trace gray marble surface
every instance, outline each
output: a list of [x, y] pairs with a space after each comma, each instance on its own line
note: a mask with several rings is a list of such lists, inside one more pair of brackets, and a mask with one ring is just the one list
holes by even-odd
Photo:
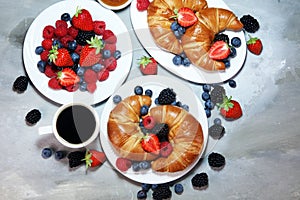
[[[226, 159], [225, 168], [217, 172], [211, 169], [207, 163], [207, 158], [203, 159], [187, 176], [179, 180], [184, 186], [185, 192], [181, 195], [177, 195], [173, 192], [172, 199], [226, 199], [230, 200], [237, 199], [242, 200], [267, 199], [280, 200], [285, 199], [300, 200], [300, 134], [299, 129], [300, 91], [299, 87], [300, 79], [300, 64], [298, 56], [300, 48], [300, 0], [275, 0], [253, 1], [224, 0], [237, 16], [248, 14], [255, 16], [260, 22], [261, 28], [255, 35], [261, 38], [265, 49], [260, 56], [255, 56], [249, 53], [242, 70], [235, 79], [238, 87], [232, 89], [225, 84], [227, 91], [239, 100], [244, 110], [244, 116], [239, 120], [232, 122], [223, 122], [227, 132], [224, 137], [215, 144], [214, 148], [209, 150], [223, 154]], [[1, 10], [0, 33], [0, 48], [1, 56], [0, 65], [1, 113], [0, 130], [1, 134], [0, 147], [1, 157], [0, 180], [0, 199], [28, 199], [32, 200], [53, 199], [136, 199], [136, 193], [140, 188], [140, 184], [131, 181], [118, 174], [108, 163], [97, 169], [86, 174], [84, 167], [74, 170], [68, 168], [67, 160], [57, 162], [54, 158], [42, 159], [40, 155], [42, 148], [49, 146], [59, 149], [65, 149], [50, 135], [38, 136], [38, 127], [49, 124], [55, 111], [58, 107], [43, 97], [30, 85], [25, 93], [19, 94], [12, 91], [12, 85], [16, 77], [25, 74], [22, 59], [22, 45], [25, 32], [34, 18], [43, 10], [57, 1], [20, 0], [22, 1], [2, 1], [0, 6]], [[200, 172], [206, 172], [209, 177], [209, 187], [203, 191], [193, 190], [190, 181], [193, 175]], [[134, 61], [146, 53], [132, 33], [134, 49], [133, 64], [128, 80], [141, 75]], [[42, 119], [34, 126], [27, 126], [24, 121], [25, 114], [34, 107], [42, 111]], [[116, 12], [125, 23], [129, 31], [133, 33], [128, 8]], [[190, 84], [195, 93], [200, 97], [202, 88], [198, 85]], [[98, 139], [88, 147], [102, 149]], [[158, 74], [172, 76], [160, 66]], [[101, 115], [103, 104], [96, 106], [97, 112]], [[212, 119], [218, 115], [213, 114]]]

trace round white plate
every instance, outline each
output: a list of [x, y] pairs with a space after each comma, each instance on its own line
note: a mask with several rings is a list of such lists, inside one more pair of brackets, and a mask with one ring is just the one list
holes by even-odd
[[[243, 31], [237, 32], [227, 31], [223, 32], [228, 35], [230, 39], [233, 37], [237, 37], [241, 38], [242, 43], [240, 47], [236, 49], [237, 51], [237, 56], [231, 60], [231, 66], [223, 72], [209, 72], [201, 69], [192, 65], [188, 67], [174, 65], [172, 61], [174, 54], [165, 51], [158, 47], [155, 43], [149, 30], [147, 20], [147, 11], [140, 12], [137, 10], [135, 5], [137, 0], [133, 0], [130, 9], [131, 21], [136, 35], [141, 43], [151, 56], [155, 58], [162, 66], [172, 73], [180, 77], [195, 83], [208, 83], [210, 84], [223, 82], [231, 78], [237, 74], [241, 69], [244, 63], [246, 55], [247, 50], [246, 45], [245, 36]], [[216, 1], [212, 0], [207, 0], [208, 6], [229, 9], [227, 5], [221, 0]]]
[[[112, 11], [104, 8], [94, 1], [88, 0], [64, 0], [66, 1], [61, 1], [50, 6], [39, 14], [28, 29], [24, 42], [23, 53], [23, 58], [26, 70], [29, 77], [34, 85], [40, 93], [49, 99], [59, 104], [64, 104], [72, 102], [84, 102], [88, 104], [96, 104], [106, 99], [118, 88], [119, 88], [126, 78], [130, 70], [132, 61], [132, 47], [130, 35], [123, 21]], [[111, 72], [108, 79], [103, 82], [97, 82], [97, 90], [92, 94], [88, 92], [82, 92], [78, 90], [75, 92], [69, 92], [65, 90], [54, 90], [48, 87], [49, 78], [39, 71], [37, 67], [37, 63], [41, 58], [35, 54], [35, 48], [41, 45], [43, 28], [47, 25], [55, 25], [55, 21], [59, 19], [63, 13], [67, 12], [72, 16], [75, 14], [77, 6], [89, 10], [94, 20], [102, 20], [106, 22], [106, 27], [114, 32], [118, 38], [117, 45], [117, 49], [121, 51], [122, 55], [120, 59], [117, 61], [118, 65], [115, 71]]]
[[[182, 82], [166, 77], [152, 75], [154, 76], [145, 76], [139, 77], [127, 82], [116, 91], [108, 100], [103, 110], [100, 121], [101, 125], [100, 132], [100, 140], [102, 148], [106, 154], [108, 160], [114, 168], [126, 177], [132, 180], [142, 183], [157, 184], [169, 182], [177, 179], [181, 177], [190, 171], [198, 162], [205, 150], [207, 144], [208, 136], [208, 125], [207, 118], [202, 105], [200, 101], [189, 87]], [[153, 101], [158, 96], [160, 91], [168, 87], [173, 89], [177, 96], [177, 100], [181, 101], [183, 104], [187, 104], [189, 107], [189, 112], [198, 120], [202, 127], [204, 139], [203, 146], [202, 150], [195, 162], [188, 167], [184, 170], [179, 172], [173, 173], [158, 173], [154, 172], [150, 169], [146, 171], [134, 172], [131, 168], [127, 171], [123, 172], [118, 169], [115, 164], [118, 157], [114, 151], [109, 141], [107, 133], [107, 124], [111, 110], [113, 109], [115, 105], [113, 102], [113, 96], [119, 94], [123, 99], [134, 94], [134, 87], [138, 85], [142, 86], [145, 90], [150, 88], [153, 92]]]
[[105, 3], [101, 0], [97, 0], [102, 6], [108, 9], [115, 10], [120, 10], [128, 6], [132, 1], [133, 0], [127, 0], [124, 4], [117, 6], [112, 6]]

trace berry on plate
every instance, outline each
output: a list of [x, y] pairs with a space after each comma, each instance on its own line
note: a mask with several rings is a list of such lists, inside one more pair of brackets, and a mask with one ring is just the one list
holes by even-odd
[[181, 25], [183, 27], [187, 27], [191, 26], [197, 22], [197, 17], [191, 8], [183, 7], [178, 10], [175, 10], [174, 12], [176, 15], [177, 20], [179, 25]]
[[213, 44], [210, 49], [208, 53], [209, 53], [209, 57], [212, 59], [217, 60], [221, 60], [226, 58], [230, 55], [230, 51], [231, 52], [229, 47], [227, 43], [223, 41], [218, 41], [214, 43]]
[[151, 153], [158, 155], [160, 152], [160, 143], [158, 138], [157, 135], [151, 133], [146, 135], [142, 138], [141, 144], [143, 149], [148, 152]]
[[160, 147], [160, 155], [163, 157], [167, 157], [172, 153], [173, 149], [172, 144], [170, 142], [164, 141], [166, 142], [161, 142]]
[[143, 120], [143, 125], [146, 129], [150, 129], [154, 128], [154, 127], [156, 124], [154, 117], [150, 116], [146, 116]]
[[120, 171], [124, 172], [128, 170], [131, 166], [132, 165], [131, 161], [125, 158], [120, 157], [118, 158], [117, 158], [116, 162], [116, 166]]
[[94, 65], [98, 63], [102, 57], [101, 50], [104, 46], [103, 41], [97, 37], [93, 37], [90, 41], [86, 41], [89, 43], [83, 47], [80, 54], [80, 58], [79, 63], [81, 67], [89, 67]]
[[71, 56], [69, 52], [66, 48], [60, 48], [59, 50], [57, 46], [53, 46], [51, 50], [49, 52], [49, 60], [55, 64], [56, 66], [61, 67], [66, 67], [73, 66], [74, 63]]
[[262, 51], [263, 46], [261, 40], [259, 38], [255, 37], [254, 38], [250, 37], [250, 38], [247, 42], [247, 47], [250, 52], [256, 55], [259, 55]]
[[136, 7], [138, 11], [143, 11], [147, 10], [148, 6], [149, 6], [150, 2], [149, 0], [137, 0]]
[[60, 85], [65, 86], [73, 85], [79, 82], [80, 80], [80, 79], [77, 75], [72, 69], [68, 68], [64, 68], [63, 70], [58, 72], [57, 75], [58, 80]]
[[75, 28], [86, 31], [92, 31], [94, 27], [92, 17], [88, 10], [84, 9], [80, 9], [79, 7], [76, 8], [76, 12], [75, 14], [72, 18], [72, 24]]

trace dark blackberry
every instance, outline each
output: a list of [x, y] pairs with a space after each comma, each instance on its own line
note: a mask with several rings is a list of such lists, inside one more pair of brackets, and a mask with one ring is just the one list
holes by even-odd
[[172, 90], [174, 89], [168, 88], [164, 89], [160, 92], [160, 93], [158, 97], [158, 103], [161, 105], [167, 105], [171, 104], [176, 101], [176, 93]]
[[70, 152], [67, 157], [69, 160], [69, 167], [72, 168], [79, 166], [85, 163], [84, 159], [85, 157], [86, 151], [72, 151], [74, 152]]
[[18, 77], [17, 77], [13, 84], [13, 90], [19, 93], [20, 93], [24, 92], [27, 88], [29, 81], [29, 79], [25, 76], [20, 76]]
[[208, 158], [208, 162], [211, 168], [215, 170], [219, 170], [223, 168], [225, 164], [225, 157], [222, 155], [218, 153], [212, 152], [213, 153], [209, 154]]
[[211, 127], [210, 126], [208, 131], [210, 136], [214, 139], [220, 139], [225, 133], [225, 129], [222, 125], [218, 124], [213, 124]]
[[259, 28], [260, 27], [258, 22], [253, 16], [249, 15], [245, 15], [241, 17], [240, 20], [244, 27], [243, 27], [245, 31], [249, 32], [250, 33], [255, 33]]
[[26, 122], [30, 125], [33, 125], [37, 123], [41, 118], [41, 113], [38, 109], [34, 109], [30, 111], [26, 114], [25, 118]]
[[229, 39], [228, 35], [227, 35], [223, 33], [219, 33], [215, 35], [213, 42], [219, 41], [223, 41], [227, 43], [228, 45], [229, 43]]
[[159, 123], [157, 124], [156, 124], [154, 128], [150, 131], [155, 134], [156, 134], [160, 142], [168, 141], [169, 128], [168, 124], [163, 123]]
[[208, 186], [208, 175], [204, 172], [197, 174], [192, 178], [191, 183], [192, 181], [192, 187], [193, 185], [194, 189], [200, 189], [198, 190], [206, 189]]
[[85, 31], [79, 30], [77, 35], [76, 38], [76, 42], [81, 45], [83, 46], [87, 44], [87, 41], [90, 41], [92, 37], [95, 37], [95, 33], [92, 31]]
[[223, 102], [223, 98], [226, 94], [225, 90], [222, 86], [218, 85], [214, 85], [212, 90], [210, 94], [210, 97], [213, 104], [216, 105], [217, 103], [221, 103]]
[[170, 199], [172, 195], [172, 191], [171, 191], [169, 186], [167, 185], [161, 184], [163, 185], [158, 185], [158, 187], [153, 191], [152, 196], [154, 200], [161, 200]]

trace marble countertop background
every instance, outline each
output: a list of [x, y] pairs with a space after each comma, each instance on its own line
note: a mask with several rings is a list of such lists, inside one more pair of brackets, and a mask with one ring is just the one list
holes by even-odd
[[[217, 200], [222, 199], [235, 200], [268, 200], [300, 200], [300, 134], [299, 130], [300, 104], [300, 64], [299, 60], [300, 44], [300, 0], [274, 0], [254, 1], [224, 0], [231, 9], [240, 17], [245, 14], [250, 14], [258, 19], [261, 27], [255, 35], [261, 38], [264, 46], [262, 54], [258, 56], [248, 53], [243, 69], [235, 79], [238, 87], [232, 89], [225, 84], [226, 89], [241, 102], [244, 110], [244, 116], [235, 122], [225, 123], [226, 133], [224, 137], [216, 143], [212, 151], [218, 152], [225, 156], [226, 160], [225, 168], [218, 172], [209, 168], [206, 157], [187, 176], [179, 180], [184, 186], [185, 192], [181, 195], [177, 195], [173, 192], [172, 199], [202, 199]], [[0, 131], [1, 135], [0, 146], [0, 189], [1, 199], [9, 200], [80, 199], [94, 200], [99, 199], [136, 199], [136, 193], [140, 189], [140, 185], [121, 176], [107, 163], [97, 169], [86, 174], [84, 167], [74, 170], [69, 170], [67, 160], [57, 162], [53, 157], [49, 159], [42, 159], [40, 155], [42, 148], [50, 146], [59, 149], [65, 149], [50, 135], [38, 136], [38, 127], [49, 124], [57, 107], [39, 94], [31, 84], [24, 94], [18, 94], [12, 91], [12, 85], [16, 77], [25, 74], [22, 59], [22, 45], [25, 33], [34, 18], [43, 10], [59, 0], [40, 1], [36, 0], [23, 0], [19, 1], [1, 1], [0, 42], [0, 89], [1, 93], [0, 100]], [[200, 172], [206, 172], [209, 177], [209, 187], [203, 191], [193, 190], [190, 181], [193, 175]], [[134, 50], [133, 65], [128, 80], [141, 75], [136, 65], [136, 60], [146, 53], [132, 33]], [[34, 108], [38, 108], [42, 113], [42, 119], [34, 126], [26, 126], [24, 119], [26, 113]], [[123, 10], [116, 12], [125, 23], [129, 31], [133, 32], [130, 21], [129, 6]], [[190, 84], [196, 95], [201, 96], [201, 86]], [[98, 138], [90, 147], [95, 148], [101, 148]], [[158, 75], [170, 75], [160, 66]], [[96, 107], [97, 112], [101, 114], [103, 103]]]

